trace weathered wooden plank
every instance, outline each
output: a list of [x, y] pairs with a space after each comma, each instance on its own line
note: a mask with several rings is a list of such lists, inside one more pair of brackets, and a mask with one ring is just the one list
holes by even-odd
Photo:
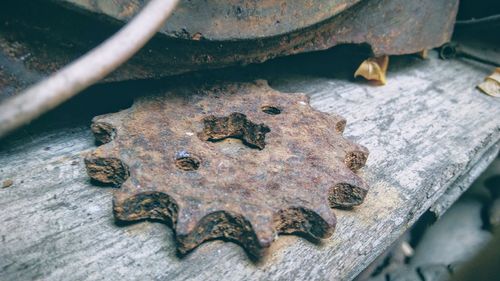
[[470, 187], [472, 183], [482, 175], [482, 173], [495, 159], [498, 156], [500, 148], [500, 143], [496, 143], [496, 144], [490, 147], [475, 163], [471, 169], [457, 178], [454, 183], [450, 185], [443, 195], [437, 200], [433, 204], [429, 210], [439, 219], [455, 201], [459, 198], [462, 193]]
[[267, 279], [288, 280], [299, 279], [316, 280], [352, 278], [386, 248], [448, 190], [452, 189], [485, 155], [489, 155], [500, 139], [500, 100], [479, 93], [474, 87], [491, 70], [465, 61], [439, 61], [434, 54], [428, 62], [402, 57], [393, 61], [387, 87], [373, 87], [366, 83], [354, 83], [334, 74], [330, 77], [295, 75], [285, 72], [266, 75], [272, 87], [289, 92], [304, 92], [310, 95], [313, 106], [322, 111], [339, 113], [348, 119], [346, 136], [368, 147], [371, 153], [367, 167], [360, 171], [372, 188], [363, 205], [352, 210], [334, 210], [338, 218], [338, 227], [332, 238], [318, 245], [293, 236], [280, 236], [267, 257], [259, 262], [251, 262], [239, 246], [218, 241], [206, 243], [182, 259], [176, 256], [171, 230], [162, 224], [147, 222], [126, 226], [116, 226], [111, 211], [111, 190], [91, 185], [84, 171], [81, 154], [93, 147], [93, 140], [85, 124], [78, 123], [69, 133], [56, 130], [32, 135], [4, 144], [0, 151], [0, 180], [13, 179], [15, 185], [0, 190], [0, 280], [8, 280], [40, 278], [54, 280], [135, 280], [141, 278], [155, 280], [210, 280]]

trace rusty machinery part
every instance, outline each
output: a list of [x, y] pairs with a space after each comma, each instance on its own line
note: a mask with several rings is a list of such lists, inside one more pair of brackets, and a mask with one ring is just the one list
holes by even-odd
[[494, 59], [488, 58], [485, 56], [481, 56], [468, 49], [469, 48], [463, 46], [458, 43], [450, 42], [445, 44], [439, 48], [439, 57], [444, 60], [451, 59], [458, 57], [461, 57], [477, 61], [486, 64], [498, 67], [500, 66], [500, 61], [495, 61]]
[[[251, 40], [282, 35], [308, 27], [328, 19], [344, 11], [362, 0], [302, 0], [298, 1], [276, 0], [218, 0], [214, 1], [198, 0], [181, 1], [169, 20], [169, 24], [161, 28], [160, 32], [168, 36], [175, 38], [193, 40], [226, 41], [237, 40]], [[128, 21], [144, 5], [143, 1], [133, 0], [117, 0], [110, 2], [106, 2], [91, 0], [60, 0], [60, 2], [72, 5], [81, 9], [94, 12], [124, 22]]]
[[[191, 71], [262, 62], [280, 56], [327, 49], [340, 44], [365, 44], [370, 46], [374, 56], [409, 54], [440, 46], [449, 41], [452, 34], [459, 0], [370, 0], [302, 1], [268, 0], [262, 1], [246, 0], [198, 1], [182, 1], [158, 36], [122, 67], [108, 77], [107, 81], [150, 78], [156, 78]], [[41, 49], [39, 43], [24, 39], [30, 37], [20, 33], [20, 27], [16, 31], [10, 26], [0, 26], [0, 46], [7, 45], [14, 49], [11, 53], [32, 54], [24, 63], [32, 70], [44, 73], [67, 63], [75, 56], [91, 46], [97, 35], [105, 38], [105, 33], [112, 33], [114, 28], [127, 21], [139, 10], [144, 1], [127, 0], [103, 1], [81, 0], [60, 0], [53, 3], [43, 3], [43, 7], [37, 7], [35, 1], [27, 1], [23, 6], [35, 6], [30, 14], [28, 9], [5, 7], [0, 16], [14, 23], [24, 19], [29, 23], [15, 25], [25, 28], [27, 33], [42, 37], [46, 48]], [[95, 33], [75, 32], [83, 26], [94, 26]], [[312, 5], [307, 10], [301, 7], [302, 2]]]
[[0, 104], [0, 137], [21, 126], [28, 123], [39, 116], [57, 106], [91, 85], [100, 80], [117, 68], [131, 57], [152, 38], [157, 31], [164, 23], [175, 7], [179, 0], [151, 0], [134, 19], [122, 29], [103, 43], [84, 56], [42, 81], [35, 84], [24, 91]]
[[[227, 0], [207, 2], [203, 0], [181, 1], [179, 8], [173, 14], [168, 26], [161, 29], [161, 33], [168, 39], [177, 41], [177, 44], [165, 41], [164, 46], [171, 49], [181, 48], [182, 56], [177, 55], [170, 61], [175, 64], [169, 67], [174, 74], [184, 68], [195, 69], [224, 66], [236, 63], [246, 64], [264, 61], [273, 57], [319, 50], [324, 50], [343, 43], [366, 44], [370, 45], [374, 56], [408, 54], [438, 47], [447, 42], [451, 37], [458, 7], [458, 0], [423, 0], [419, 1], [407, 0], [306, 0], [302, 1], [268, 0], [261, 1], [249, 0]], [[114, 20], [125, 22], [142, 6], [139, 1], [129, 0], [118, 0], [106, 5], [94, 0], [61, 0], [63, 2]], [[156, 53], [160, 58], [162, 53]]]
[[309, 104], [307, 96], [300, 94], [285, 94], [271, 89], [265, 81], [259, 80], [251, 83], [234, 82], [208, 86], [179, 87], [164, 94], [142, 97], [136, 100], [131, 108], [115, 113], [95, 117], [91, 128], [100, 146], [85, 158], [87, 173], [96, 182], [121, 188], [115, 191], [113, 203], [114, 217], [120, 221], [136, 221], [146, 219], [159, 219], [171, 224], [175, 230], [179, 253], [186, 253], [208, 239], [223, 238], [238, 242], [253, 256], [261, 256], [279, 233], [302, 233], [317, 239], [331, 237], [337, 221], [331, 207], [348, 208], [362, 203], [369, 187], [355, 172], [365, 165], [368, 155], [366, 148], [346, 140], [342, 135], [346, 122], [342, 117], [316, 111]]

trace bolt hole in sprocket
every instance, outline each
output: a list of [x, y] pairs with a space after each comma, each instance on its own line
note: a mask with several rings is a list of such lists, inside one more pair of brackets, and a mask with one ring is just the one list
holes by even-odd
[[200, 165], [201, 161], [199, 158], [185, 151], [182, 151], [178, 153], [175, 163], [176, 167], [182, 170], [187, 171], [193, 171], [198, 169]]
[[185, 254], [206, 240], [223, 239], [236, 242], [245, 248], [251, 257], [262, 256], [279, 234], [298, 234], [315, 239], [327, 238], [333, 234], [336, 222], [332, 207], [349, 208], [363, 203], [369, 187], [355, 172], [366, 164], [368, 149], [344, 139], [342, 135], [346, 122], [342, 117], [317, 111], [310, 106], [307, 96], [300, 94], [284, 94], [269, 87], [266, 81], [260, 80], [253, 82], [229, 82], [212, 85], [185, 86], [172, 89], [162, 94], [139, 97], [130, 108], [119, 112], [95, 117], [91, 128], [100, 146], [85, 158], [87, 172], [94, 182], [115, 186], [113, 205], [114, 216], [120, 223], [148, 219], [170, 222], [174, 230], [179, 253]]

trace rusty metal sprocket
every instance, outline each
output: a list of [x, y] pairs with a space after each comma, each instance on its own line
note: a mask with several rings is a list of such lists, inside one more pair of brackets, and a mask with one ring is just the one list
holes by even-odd
[[114, 195], [113, 208], [116, 220], [133, 221], [145, 219], [159, 219], [171, 223], [175, 231], [179, 253], [186, 253], [204, 241], [216, 238], [224, 238], [238, 242], [254, 256], [262, 255], [279, 233], [303, 233], [314, 238], [325, 238], [332, 235], [337, 220], [330, 207], [348, 207], [361, 204], [368, 190], [367, 184], [354, 172], [366, 164], [368, 150], [341, 137], [346, 122], [343, 118], [314, 110], [309, 104], [307, 96], [300, 94], [285, 94], [271, 89], [264, 80], [251, 83], [227, 83], [214, 86], [180, 87], [163, 94], [138, 98], [131, 108], [115, 113], [95, 117], [91, 128], [101, 145], [85, 159], [88, 174], [94, 181], [120, 187]]

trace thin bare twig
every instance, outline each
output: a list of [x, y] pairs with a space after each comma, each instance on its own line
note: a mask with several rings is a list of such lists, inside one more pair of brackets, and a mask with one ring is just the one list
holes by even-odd
[[455, 24], [459, 27], [474, 25], [483, 24], [489, 24], [493, 23], [498, 22], [500, 23], [500, 15], [498, 14], [494, 15], [493, 15], [481, 18], [474, 18], [466, 20], [457, 20]]

